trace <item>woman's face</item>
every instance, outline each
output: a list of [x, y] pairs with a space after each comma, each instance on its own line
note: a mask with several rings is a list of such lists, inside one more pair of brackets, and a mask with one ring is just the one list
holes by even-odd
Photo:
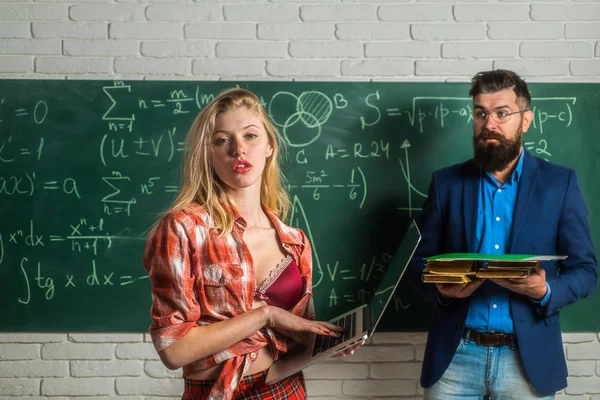
[[226, 186], [226, 190], [235, 190], [255, 187], [260, 188], [262, 180], [262, 174], [265, 167], [267, 158], [272, 155], [273, 149], [269, 142], [268, 135], [258, 114], [245, 107], [240, 107], [232, 111], [223, 112], [217, 115], [213, 135], [212, 133], [210, 151], [212, 164], [217, 175]]

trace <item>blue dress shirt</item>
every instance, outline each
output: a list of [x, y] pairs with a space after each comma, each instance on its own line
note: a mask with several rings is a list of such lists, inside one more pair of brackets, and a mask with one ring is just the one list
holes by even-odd
[[[518, 162], [509, 180], [502, 185], [488, 172], [482, 170], [479, 186], [479, 197], [475, 247], [479, 253], [494, 254], [507, 254], [508, 249], [519, 180], [523, 167], [523, 149]], [[514, 333], [514, 325], [510, 310], [509, 291], [487, 280], [470, 298], [470, 304], [465, 325], [469, 328], [482, 332], [493, 332]], [[547, 284], [548, 291], [541, 301], [542, 306], [548, 302], [550, 295], [550, 289]]]

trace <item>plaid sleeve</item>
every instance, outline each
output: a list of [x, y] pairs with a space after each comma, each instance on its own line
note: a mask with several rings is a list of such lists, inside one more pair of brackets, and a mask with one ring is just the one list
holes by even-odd
[[302, 243], [303, 243], [299, 258], [299, 264], [303, 282], [303, 296], [297, 304], [291, 311], [292, 313], [303, 316], [305, 318], [313, 320], [316, 318], [312, 290], [312, 251], [310, 243], [304, 232], [299, 229], [302, 236]]
[[147, 269], [152, 288], [152, 304], [151, 313], [152, 323], [149, 329], [153, 343], [157, 351], [161, 351], [182, 337], [193, 327], [197, 326], [197, 321], [201, 315], [201, 310], [194, 293], [195, 277], [191, 272], [192, 258], [196, 256], [195, 226], [183, 212], [175, 212], [164, 216], [149, 235], [145, 247], [143, 265]]

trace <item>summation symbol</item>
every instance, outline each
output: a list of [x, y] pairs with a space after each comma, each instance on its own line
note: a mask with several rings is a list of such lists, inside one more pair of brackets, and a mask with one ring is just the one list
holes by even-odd
[[[108, 215], [124, 212], [129, 216], [131, 212], [131, 205], [137, 203], [135, 196], [125, 200], [121, 195], [121, 189], [118, 185], [126, 185], [130, 181], [130, 177], [124, 176], [118, 171], [113, 171], [112, 176], [110, 177], [102, 177], [103, 181], [114, 190], [114, 192], [103, 197], [101, 201], [104, 205], [104, 212]], [[108, 206], [108, 204], [111, 204], [112, 208]]]
[[119, 81], [115, 81], [114, 85], [103, 87], [102, 90], [112, 103], [109, 108], [102, 117], [102, 120], [107, 121], [128, 121], [125, 123], [130, 123], [135, 120], [135, 115], [126, 110], [125, 106], [120, 106], [114, 96], [123, 93], [131, 93], [131, 86], [125, 85]]

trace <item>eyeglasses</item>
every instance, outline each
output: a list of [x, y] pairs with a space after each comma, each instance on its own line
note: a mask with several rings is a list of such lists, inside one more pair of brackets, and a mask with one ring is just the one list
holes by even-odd
[[527, 109], [513, 112], [508, 112], [504, 110], [492, 111], [478, 110], [472, 111], [471, 115], [474, 121], [480, 123], [484, 122], [488, 119], [489, 115], [495, 122], [499, 123], [503, 123], [508, 122], [511, 118], [511, 116], [515, 114], [519, 114], [530, 110]]

